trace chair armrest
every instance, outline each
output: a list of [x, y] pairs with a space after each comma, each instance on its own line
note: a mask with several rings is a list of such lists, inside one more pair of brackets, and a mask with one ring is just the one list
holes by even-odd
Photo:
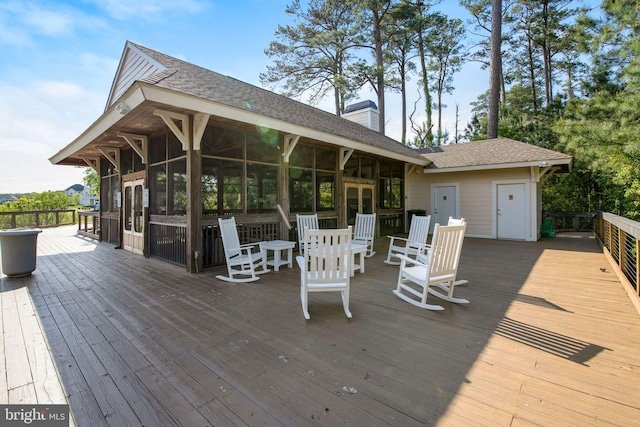
[[303, 256], [296, 256], [296, 261], [300, 269], [304, 271], [306, 270], [306, 264], [305, 260]]
[[393, 242], [393, 240], [403, 240], [401, 241], [409, 242], [409, 239], [401, 237], [395, 236], [390, 236], [388, 235], [389, 238], [392, 239], [391, 241]]
[[413, 259], [404, 255], [400, 254], [396, 254], [395, 256], [399, 258], [403, 261], [403, 264], [408, 263], [418, 266], [428, 267], [427, 266], [427, 265], [419, 261], [420, 260]]

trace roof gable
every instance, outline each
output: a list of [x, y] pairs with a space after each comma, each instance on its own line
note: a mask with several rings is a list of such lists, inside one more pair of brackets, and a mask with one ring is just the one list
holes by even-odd
[[128, 41], [123, 51], [116, 74], [113, 81], [105, 109], [105, 111], [115, 103], [127, 90], [135, 81], [144, 79], [161, 72], [165, 71], [166, 67], [143, 51], [136, 45]]
[[421, 161], [423, 159], [413, 149], [393, 139], [361, 125], [330, 113], [268, 90], [204, 68], [134, 43], [127, 43], [166, 68], [162, 71], [138, 80], [152, 85], [221, 104], [230, 107], [301, 126], [318, 131], [334, 135], [386, 150]]

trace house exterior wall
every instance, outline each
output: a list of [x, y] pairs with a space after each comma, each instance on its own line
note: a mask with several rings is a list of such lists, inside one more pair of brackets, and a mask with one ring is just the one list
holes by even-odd
[[525, 212], [527, 228], [525, 240], [538, 240], [541, 223], [541, 208], [540, 183], [533, 182], [530, 168], [521, 168], [430, 174], [425, 174], [421, 171], [417, 174], [410, 174], [407, 178], [407, 210], [418, 209], [425, 209], [433, 218], [432, 193], [434, 186], [441, 185], [456, 185], [459, 192], [457, 199], [459, 199], [458, 216], [463, 217], [467, 220], [467, 235], [471, 237], [490, 238], [497, 238], [496, 219], [496, 185], [504, 183], [524, 183], [527, 200], [527, 207]]

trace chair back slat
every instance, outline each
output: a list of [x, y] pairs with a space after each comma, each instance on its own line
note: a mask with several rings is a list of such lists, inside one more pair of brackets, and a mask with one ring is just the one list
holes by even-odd
[[431, 277], [436, 277], [448, 275], [455, 275], [457, 272], [465, 232], [466, 224], [451, 226], [441, 226], [437, 223], [434, 228], [434, 232], [431, 243], [431, 248], [429, 252], [429, 259], [428, 263]]
[[457, 225], [461, 225], [466, 223], [466, 222], [465, 218], [454, 218], [450, 216], [447, 224], [448, 226]]
[[375, 233], [375, 226], [376, 214], [364, 214], [356, 213], [356, 217], [354, 229], [354, 240], [365, 240], [372, 239]]
[[312, 230], [316, 230], [320, 228], [317, 214], [306, 215], [296, 214], [297, 229], [300, 253], [302, 253], [304, 242], [304, 232], [305, 228]]
[[350, 267], [350, 258], [349, 254], [351, 239], [351, 226], [347, 229], [335, 230], [322, 230], [305, 228], [304, 233], [305, 233], [304, 258], [308, 264], [307, 277], [309, 283], [329, 283], [337, 281], [349, 281], [351, 272]]
[[365, 257], [370, 257], [374, 255], [374, 241], [376, 229], [376, 213], [368, 214], [364, 214], [356, 213], [355, 225], [354, 227], [353, 242], [362, 243], [367, 245]]
[[412, 218], [409, 231], [408, 240], [412, 242], [417, 242], [421, 243], [426, 244], [428, 236], [429, 226], [430, 220], [430, 216], [421, 216], [413, 215]]
[[240, 252], [240, 243], [238, 235], [236, 222], [234, 217], [228, 219], [219, 219], [219, 226], [223, 243], [224, 250], [230, 255], [234, 255]]

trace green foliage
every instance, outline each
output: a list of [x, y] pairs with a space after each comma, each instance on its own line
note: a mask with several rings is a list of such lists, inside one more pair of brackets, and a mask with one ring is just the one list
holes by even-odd
[[91, 190], [90, 194], [93, 196], [99, 196], [100, 192], [100, 179], [96, 171], [92, 168], [86, 168], [84, 172], [83, 182], [85, 186], [90, 188]]
[[7, 212], [35, 211], [44, 210], [62, 210], [67, 209], [71, 206], [77, 206], [79, 203], [80, 195], [76, 194], [69, 196], [65, 193], [61, 191], [50, 191], [48, 192], [27, 194], [14, 201], [10, 201], [0, 205], [0, 211]]

